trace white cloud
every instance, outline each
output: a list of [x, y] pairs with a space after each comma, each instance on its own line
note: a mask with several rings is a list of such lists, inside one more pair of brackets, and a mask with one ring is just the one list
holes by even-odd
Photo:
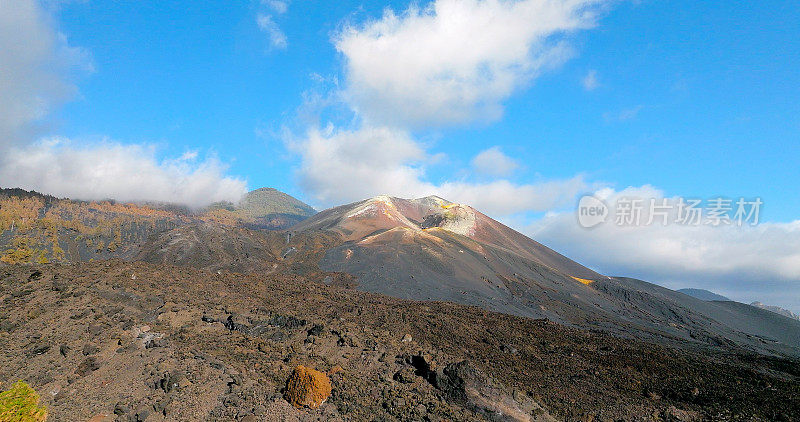
[[288, 10], [289, 2], [280, 0], [262, 0], [261, 4], [265, 5], [274, 11], [275, 13], [282, 14], [286, 13]]
[[90, 72], [93, 68], [87, 51], [69, 45], [65, 36], [56, 30], [54, 21], [35, 0], [0, 1], [0, 184], [4, 187], [21, 187], [55, 195], [86, 199], [112, 198], [122, 200], [154, 200], [176, 202], [197, 206], [224, 199], [234, 200], [245, 191], [245, 181], [223, 175], [226, 167], [213, 158], [198, 162], [191, 152], [176, 160], [158, 160], [152, 147], [144, 145], [128, 145], [112, 142], [96, 145], [84, 145], [55, 138], [37, 140], [47, 127], [49, 113], [79, 93], [70, 75], [76, 72]]
[[[692, 287], [705, 288], [744, 301], [763, 300], [800, 310], [800, 221], [785, 223], [763, 223], [753, 227], [733, 225], [716, 226], [700, 225], [661, 224], [661, 218], [656, 217], [653, 224], [642, 227], [621, 227], [610, 221], [587, 230], [580, 226], [574, 213], [551, 213], [526, 231], [529, 235], [565, 254], [608, 275], [628, 275], [663, 284], [672, 288]], [[642, 223], [648, 220], [649, 198], [662, 199], [664, 193], [650, 186], [628, 188], [621, 191], [605, 189], [596, 194], [612, 206], [619, 197], [645, 198]], [[672, 205], [678, 198], [668, 198]]]
[[258, 26], [261, 31], [266, 33], [269, 38], [271, 47], [279, 49], [285, 49], [288, 44], [287, 37], [277, 24], [274, 21], [270, 15], [264, 14], [258, 14], [256, 21]]
[[500, 147], [495, 146], [480, 152], [472, 159], [472, 165], [479, 173], [496, 176], [506, 176], [510, 174], [519, 167], [517, 161], [508, 156], [501, 151]]
[[436, 0], [423, 9], [413, 5], [400, 16], [388, 8], [381, 19], [356, 26], [348, 26], [335, 37], [336, 48], [344, 55], [348, 86], [345, 91], [356, 110], [372, 122], [404, 126], [450, 125], [479, 120], [496, 120], [502, 115], [502, 102], [517, 89], [528, 83], [546, 68], [562, 63], [571, 53], [561, 35], [595, 25], [597, 0], [570, 0], [560, 1], [538, 0]]
[[[441, 159], [442, 154], [429, 153], [411, 134], [411, 129], [498, 119], [502, 113], [502, 101], [536, 77], [545, 68], [561, 63], [571, 53], [563, 38], [566, 33], [593, 26], [600, 0], [435, 0], [423, 9], [413, 5], [400, 16], [387, 9], [381, 19], [345, 28], [334, 36], [334, 43], [345, 59], [346, 88], [335, 88], [335, 95], [308, 97], [302, 110], [324, 108], [338, 122], [349, 120], [337, 113], [337, 106], [346, 106], [351, 113], [350, 130], [338, 129], [331, 124], [324, 132], [313, 125], [298, 141], [290, 142], [290, 148], [302, 158], [297, 173], [304, 189], [322, 205], [332, 205], [381, 194], [409, 197], [437, 194], [457, 202], [467, 203], [494, 216], [505, 216], [533, 211], [542, 211], [571, 204], [578, 192], [587, 189], [583, 177], [526, 184], [518, 184], [501, 178], [511, 174], [519, 164], [496, 147], [481, 152], [472, 161], [473, 170], [496, 179], [482, 182], [450, 178], [434, 183], [425, 174], [426, 167]], [[323, 113], [313, 113], [319, 119]]]
[[528, 184], [516, 184], [506, 180], [497, 180], [486, 183], [452, 182], [445, 182], [436, 187], [437, 194], [445, 198], [456, 202], [468, 204], [493, 217], [501, 217], [519, 213], [546, 211], [563, 207], [572, 204], [576, 195], [586, 190], [587, 184], [580, 174], [569, 179], [557, 180], [552, 180]]
[[151, 200], [184, 204], [196, 207], [223, 200], [237, 202], [246, 191], [246, 184], [243, 180], [225, 176], [226, 167], [213, 157], [197, 162], [197, 153], [187, 153], [176, 159], [158, 161], [154, 147], [142, 145], [126, 145], [110, 142], [89, 146], [77, 146], [68, 140], [53, 138], [22, 147], [11, 147], [0, 158], [0, 179], [5, 185], [78, 199], [94, 200], [111, 198], [123, 201]]
[[301, 165], [298, 171], [301, 186], [323, 205], [336, 205], [346, 202], [351, 202], [381, 194], [410, 198], [436, 194], [453, 201], [469, 204], [493, 216], [501, 216], [530, 211], [541, 211], [571, 204], [578, 193], [586, 189], [586, 184], [580, 175], [571, 179], [519, 185], [505, 180], [497, 180], [485, 183], [474, 183], [467, 181], [448, 181], [438, 184], [428, 181], [425, 176], [425, 165], [436, 159], [437, 154], [430, 154], [406, 132], [382, 127], [366, 127], [351, 131], [329, 128], [324, 131], [312, 128], [303, 139], [289, 145], [301, 158]]
[[91, 62], [86, 51], [68, 45], [65, 37], [53, 29], [47, 15], [34, 0], [0, 1], [0, 148], [24, 141], [36, 133], [36, 127], [51, 110], [70, 99], [77, 93], [77, 89], [71, 81], [70, 74], [78, 70], [91, 71]]
[[398, 196], [413, 196], [419, 191], [430, 192], [432, 185], [421, 182], [423, 171], [419, 164], [425, 159], [425, 151], [405, 132], [380, 127], [376, 128], [363, 128], [357, 131], [335, 130], [331, 128], [324, 131], [312, 128], [305, 138], [291, 147], [301, 155], [301, 166], [299, 170], [300, 183], [316, 200], [328, 205], [350, 202], [381, 194], [390, 194]]
[[585, 77], [581, 81], [583, 86], [586, 91], [591, 91], [599, 87], [599, 82], [597, 78], [597, 74], [596, 70], [590, 70]]

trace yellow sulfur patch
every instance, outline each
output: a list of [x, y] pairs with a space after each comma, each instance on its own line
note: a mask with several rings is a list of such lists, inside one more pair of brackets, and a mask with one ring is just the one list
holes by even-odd
[[588, 285], [589, 285], [595, 281], [593, 280], [585, 279], [572, 276], [573, 279], [583, 284]]

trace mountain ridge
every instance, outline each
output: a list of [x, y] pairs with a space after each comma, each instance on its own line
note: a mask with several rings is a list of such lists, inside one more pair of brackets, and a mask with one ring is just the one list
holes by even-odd
[[430, 196], [413, 199], [405, 199], [383, 195], [364, 200], [335, 207], [323, 211], [292, 228], [293, 231], [319, 230], [328, 230], [335, 231], [343, 235], [346, 241], [368, 241], [371, 236], [379, 236], [385, 231], [402, 227], [423, 236], [430, 235], [435, 236], [438, 228], [485, 244], [489, 244], [502, 249], [515, 251], [546, 266], [575, 277], [591, 279], [603, 276], [579, 264], [543, 245], [500, 223], [468, 205], [455, 203], [436, 196]]
[[675, 291], [697, 298], [701, 300], [710, 301], [730, 301], [730, 299], [726, 297], [710, 291], [709, 290], [692, 288], [683, 288]]
[[[456, 204], [436, 196], [413, 199], [404, 199], [383, 195], [325, 210], [291, 228], [292, 232], [308, 234], [318, 232], [336, 233], [341, 236], [341, 243], [323, 252], [318, 266], [325, 271], [346, 273], [354, 276], [359, 290], [416, 300], [442, 300], [481, 307], [494, 311], [536, 318], [545, 318], [562, 324], [603, 330], [663, 342], [692, 342], [706, 345], [743, 347], [780, 353], [800, 354], [800, 324], [782, 324], [767, 314], [702, 300], [639, 280], [601, 275], [482, 214], [468, 205]], [[773, 330], [772, 323], [784, 328]]]
[[4, 252], [3, 261], [22, 262], [47, 261], [58, 250], [64, 250], [54, 262], [72, 262], [117, 258], [161, 264], [178, 264], [217, 272], [294, 274], [319, 283], [414, 300], [453, 302], [530, 318], [545, 318], [562, 325], [607, 331], [613, 334], [686, 347], [731, 347], [771, 354], [800, 355], [800, 322], [746, 305], [741, 307], [725, 302], [707, 302], [639, 280], [603, 276], [492, 219], [468, 205], [454, 203], [437, 196], [412, 199], [395, 198], [383, 195], [322, 211], [286, 230], [270, 230], [266, 223], [244, 218], [233, 209], [215, 207], [200, 214], [182, 214], [181, 209], [156, 209], [134, 204], [76, 202], [30, 197], [0, 200], [0, 246], [12, 246]]
[[[150, 237], [186, 225], [208, 223], [229, 227], [244, 227], [256, 230], [280, 230], [291, 226], [313, 212], [313, 208], [290, 196], [272, 188], [252, 191], [249, 200], [240, 210], [232, 204], [214, 204], [204, 209], [193, 210], [177, 204], [144, 202], [123, 202], [112, 200], [92, 201], [74, 200], [17, 188], [0, 188], [0, 260], [8, 263], [85, 261], [96, 259], [125, 258], [130, 260]], [[281, 213], [269, 211], [286, 211]]]

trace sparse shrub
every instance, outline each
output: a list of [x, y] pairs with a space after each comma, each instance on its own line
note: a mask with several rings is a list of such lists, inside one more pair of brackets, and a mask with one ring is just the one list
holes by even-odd
[[40, 264], [46, 264], [50, 262], [46, 256], [44, 251], [39, 251], [39, 253], [36, 259], [36, 262]]
[[38, 405], [39, 400], [39, 396], [32, 388], [22, 381], [18, 381], [8, 390], [0, 393], [0, 422], [42, 422], [46, 420], [47, 416], [47, 411], [45, 407]]

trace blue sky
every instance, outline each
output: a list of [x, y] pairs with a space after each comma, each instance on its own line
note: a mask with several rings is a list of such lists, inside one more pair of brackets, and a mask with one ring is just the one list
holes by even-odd
[[[446, 153], [449, 161], [427, 169], [432, 180], [443, 180], [468, 165], [470, 158], [489, 145], [498, 145], [525, 164], [516, 179], [563, 178], [580, 172], [618, 186], [653, 184], [675, 195], [761, 196], [765, 199], [764, 216], [779, 221], [795, 220], [800, 204], [800, 190], [794, 188], [800, 156], [800, 39], [800, 8], [794, 2], [770, 2], [760, 7], [730, 3], [645, 1], [614, 4], [601, 18], [596, 28], [574, 35], [575, 56], [505, 100], [505, 115], [500, 121], [436, 130], [432, 151]], [[230, 166], [230, 173], [246, 178], [249, 187], [274, 186], [304, 197], [291, 175], [296, 164], [284, 149], [280, 137], [282, 126], [291, 125], [303, 92], [316, 87], [311, 75], [341, 76], [342, 63], [330, 39], [343, 22], [380, 17], [384, 5], [345, 1], [323, 7], [311, 1], [291, 2], [286, 13], [275, 18], [288, 40], [286, 49], [274, 49], [255, 23], [262, 6], [254, 2], [175, 2], [157, 5], [132, 2], [82, 2], [65, 4], [56, 14], [60, 29], [73, 44], [90, 50], [96, 72], [80, 78], [80, 98], [66, 105], [60, 114], [59, 133], [72, 137], [108, 136], [121, 142], [158, 143], [164, 156], [189, 150], [214, 151]], [[596, 71], [598, 87], [588, 92], [580, 82], [591, 71]], [[401, 11], [408, 5], [396, 1], [391, 7]]]
[[[800, 6], [795, 1], [739, 2], [563, 0], [388, 2], [237, 1], [170, 2], [24, 1], [6, 7], [0, 45], [17, 46], [0, 55], [10, 71], [0, 82], [0, 111], [12, 116], [0, 125], [5, 162], [0, 162], [1, 182], [72, 197], [177, 200], [197, 205], [219, 199], [234, 200], [245, 188], [276, 187], [321, 208], [382, 193], [410, 196], [434, 193], [469, 203], [581, 261], [606, 272], [640, 276], [673, 287], [704, 286], [745, 301], [764, 298], [800, 311], [800, 190], [796, 186], [800, 172]], [[603, 190], [613, 197], [624, 191], [660, 197], [762, 197], [765, 228], [631, 233], [574, 230], [574, 209], [578, 195]], [[703, 266], [683, 264], [691, 259], [729, 259], [739, 264]], [[654, 245], [650, 255], [631, 259], [644, 243]], [[756, 273], [763, 288], [746, 283]], [[666, 253], [656, 245], [678, 245]]]

